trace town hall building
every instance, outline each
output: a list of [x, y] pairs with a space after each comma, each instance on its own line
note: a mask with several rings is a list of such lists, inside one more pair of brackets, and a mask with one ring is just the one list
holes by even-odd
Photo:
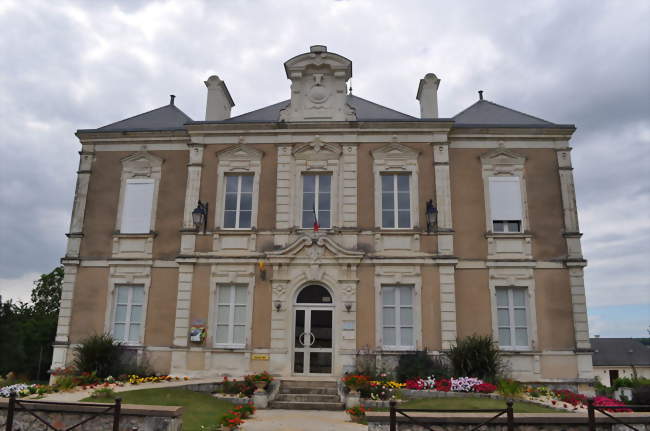
[[351, 93], [352, 61], [319, 45], [284, 62], [290, 99], [231, 118], [234, 102], [223, 80], [214, 75], [207, 79], [206, 120], [193, 120], [175, 105], [173, 95], [168, 105], [95, 129], [78, 130], [80, 162], [64, 267], [65, 274], [52, 368], [71, 363], [74, 346], [89, 335], [107, 332], [148, 361], [160, 373], [196, 376], [240, 375], [264, 369], [279, 377], [338, 376], [355, 368], [356, 354], [363, 352], [382, 364], [393, 364], [402, 353], [426, 349], [434, 356], [446, 352], [458, 339], [474, 334], [493, 336], [510, 365], [511, 376], [529, 382], [585, 382], [592, 378], [592, 359], [588, 333], [582, 256], [569, 143], [575, 126], [549, 122], [482, 99], [451, 118], [439, 118], [437, 94], [440, 79], [429, 72], [412, 88], [420, 105], [420, 119], [377, 104]]

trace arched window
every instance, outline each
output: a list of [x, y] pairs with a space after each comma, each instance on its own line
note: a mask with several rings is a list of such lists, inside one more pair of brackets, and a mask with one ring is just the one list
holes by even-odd
[[321, 286], [317, 285], [310, 285], [303, 288], [298, 295], [296, 303], [303, 304], [332, 304], [332, 298], [328, 290]]

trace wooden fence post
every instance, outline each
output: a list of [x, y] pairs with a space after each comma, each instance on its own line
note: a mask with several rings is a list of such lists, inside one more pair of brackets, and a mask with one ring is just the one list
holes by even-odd
[[390, 416], [389, 430], [392, 431], [397, 431], [396, 415], [396, 411], [395, 409], [397, 404], [395, 400], [391, 400], [389, 403], [390, 409], [389, 418]]
[[507, 414], [507, 430], [510, 431], [514, 431], [514, 418], [513, 405], [513, 401], [508, 399], [507, 404], [506, 412]]
[[121, 397], [120, 399], [119, 397], [115, 399], [115, 403], [113, 415], [113, 431], [119, 431], [120, 416], [121, 410]]
[[16, 393], [13, 391], [11, 391], [8, 406], [8, 408], [6, 420], [6, 431], [12, 431], [13, 427], [13, 420], [16, 401]]
[[587, 401], [588, 415], [588, 429], [591, 431], [595, 431], [596, 429], [595, 412], [593, 403], [594, 403], [593, 399], [589, 398]]

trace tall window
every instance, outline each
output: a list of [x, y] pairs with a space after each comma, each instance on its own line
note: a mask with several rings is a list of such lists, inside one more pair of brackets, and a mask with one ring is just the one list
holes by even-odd
[[142, 328], [144, 301], [144, 286], [117, 286], [115, 289], [115, 305], [113, 315], [112, 334], [115, 339], [124, 343], [131, 344], [136, 344], [140, 343]]
[[411, 228], [410, 191], [410, 175], [400, 174], [381, 174], [382, 200], [382, 228]]
[[223, 228], [246, 229], [251, 227], [253, 188], [253, 175], [225, 175], [226, 184]]
[[151, 226], [151, 218], [154, 189], [154, 179], [127, 179], [125, 187], [125, 192], [123, 200], [120, 228], [120, 233], [149, 233]]
[[415, 347], [414, 336], [413, 297], [413, 286], [382, 286], [382, 343], [384, 348], [397, 349], [411, 349]]
[[497, 177], [489, 177], [490, 208], [493, 228], [493, 232], [509, 233], [516, 232], [521, 232], [522, 224], [522, 202], [520, 178], [516, 176], [501, 176]]
[[318, 225], [322, 228], [331, 228], [331, 174], [304, 174], [303, 178], [302, 224], [302, 228], [310, 228], [314, 226], [314, 215], [316, 214], [318, 218]]
[[528, 324], [527, 295], [527, 289], [523, 287], [497, 287], [496, 291], [498, 334], [499, 343], [500, 347], [525, 348], [529, 347]]
[[247, 286], [219, 286], [217, 290], [217, 299], [216, 320], [215, 345], [245, 346], [248, 295]]

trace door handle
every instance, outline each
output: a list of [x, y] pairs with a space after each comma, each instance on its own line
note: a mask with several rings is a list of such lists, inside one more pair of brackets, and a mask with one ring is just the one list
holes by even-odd
[[[310, 342], [309, 346], [311, 346], [315, 343], [316, 339], [315, 335], [311, 332], [309, 333], [310, 337]], [[313, 337], [313, 341], [312, 339], [311, 337]]]
[[306, 334], [304, 331], [299, 337], [299, 341], [302, 346], [305, 346], [304, 340], [305, 342], [304, 338]]

